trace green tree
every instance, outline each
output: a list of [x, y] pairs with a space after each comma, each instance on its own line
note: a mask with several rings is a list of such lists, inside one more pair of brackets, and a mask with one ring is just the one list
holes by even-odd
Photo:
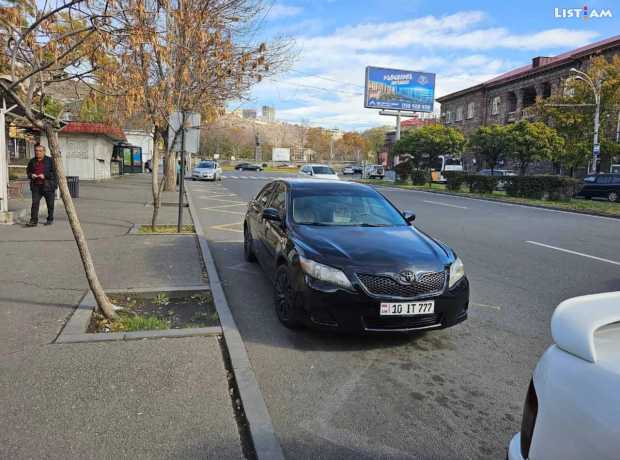
[[[585, 81], [569, 78], [566, 82], [566, 91], [544, 100], [538, 104], [538, 113], [540, 118], [556, 129], [559, 134], [564, 140], [564, 148], [554, 153], [551, 159], [559, 165], [573, 173], [576, 167], [584, 167], [591, 158], [593, 138], [594, 100], [593, 91]], [[601, 147], [601, 169], [606, 170], [613, 156], [613, 151], [618, 113], [620, 106], [620, 56], [615, 56], [609, 60], [601, 55], [590, 60], [583, 70], [594, 81], [601, 80], [601, 89], [600, 124], [599, 135]]]
[[466, 143], [464, 135], [458, 130], [454, 128], [451, 128], [438, 124], [423, 127], [419, 129], [408, 131], [403, 138], [396, 142], [392, 150], [392, 154], [402, 156], [410, 156], [415, 167], [421, 169], [429, 169], [439, 155], [452, 155], [457, 156], [461, 154]]
[[530, 123], [524, 119], [508, 127], [511, 137], [512, 151], [510, 157], [518, 163], [520, 174], [524, 176], [528, 167], [532, 162], [552, 159], [556, 152], [562, 151], [564, 144], [564, 140], [559, 135], [555, 129], [548, 126], [541, 122]]
[[500, 160], [501, 160], [510, 153], [513, 139], [510, 132], [510, 127], [499, 125], [492, 125], [488, 126], [482, 126], [469, 137], [468, 144], [474, 152], [479, 154], [485, 161], [487, 167], [494, 170]]
[[362, 135], [366, 140], [368, 151], [368, 157], [365, 159], [369, 160], [372, 158], [376, 159], [378, 154], [383, 151], [385, 143], [385, 134], [386, 130], [382, 127], [378, 127], [376, 128], [372, 128], [362, 132]]

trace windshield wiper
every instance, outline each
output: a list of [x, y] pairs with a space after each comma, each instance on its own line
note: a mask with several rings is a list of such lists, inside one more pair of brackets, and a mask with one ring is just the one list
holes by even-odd
[[333, 225], [329, 224], [318, 222], [308, 222], [304, 223], [300, 223], [300, 225], [318, 226], [331, 226]]
[[374, 224], [366, 223], [362, 223], [356, 226], [365, 227], [386, 227], [390, 225], [385, 224]]

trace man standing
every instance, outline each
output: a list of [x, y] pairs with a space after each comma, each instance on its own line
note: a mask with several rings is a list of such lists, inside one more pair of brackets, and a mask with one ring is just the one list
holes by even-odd
[[54, 218], [54, 205], [55, 191], [57, 187], [57, 177], [52, 158], [45, 155], [45, 147], [40, 144], [36, 144], [34, 149], [35, 153], [35, 157], [29, 161], [27, 168], [27, 174], [30, 181], [30, 187], [32, 194], [31, 218], [27, 226], [34, 227], [38, 225], [39, 204], [42, 197], [44, 197], [47, 205], [48, 213], [47, 220], [44, 225], [52, 225]]

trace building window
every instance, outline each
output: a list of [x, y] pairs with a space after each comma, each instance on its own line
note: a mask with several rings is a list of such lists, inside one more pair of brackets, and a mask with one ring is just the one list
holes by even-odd
[[467, 119], [471, 119], [474, 117], [475, 113], [475, 103], [473, 102], [469, 102], [467, 108]]
[[492, 115], [496, 115], [499, 114], [500, 110], [501, 97], [499, 96], [497, 96], [492, 99], [492, 107], [491, 111]]
[[452, 113], [451, 111], [447, 111], [446, 114], [446, 123], [452, 123]]
[[458, 106], [456, 112], [456, 121], [462, 121], [463, 119], [463, 108], [462, 106]]

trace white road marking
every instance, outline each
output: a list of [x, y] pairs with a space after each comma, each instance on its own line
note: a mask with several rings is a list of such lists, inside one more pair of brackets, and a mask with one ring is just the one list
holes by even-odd
[[428, 200], [421, 200], [425, 203], [440, 205], [450, 207], [462, 209], [468, 209], [467, 207], [463, 206], [455, 205], [447, 203], [434, 201]]
[[526, 241], [526, 243], [548, 248], [567, 253], [584, 257], [620, 266], [620, 262], [615, 261], [586, 254], [575, 251], [570, 250], [541, 243], [533, 241]]
[[225, 231], [239, 233], [243, 233], [243, 230], [239, 229], [231, 228], [228, 227], [235, 226], [242, 226], [244, 222], [235, 222], [233, 223], [223, 224], [217, 225], [213, 225], [208, 228], [210, 228], [222, 231]]
[[471, 305], [476, 307], [489, 308], [494, 309], [500, 311], [501, 309], [501, 307], [500, 306], [490, 305], [479, 303], [472, 303]]

